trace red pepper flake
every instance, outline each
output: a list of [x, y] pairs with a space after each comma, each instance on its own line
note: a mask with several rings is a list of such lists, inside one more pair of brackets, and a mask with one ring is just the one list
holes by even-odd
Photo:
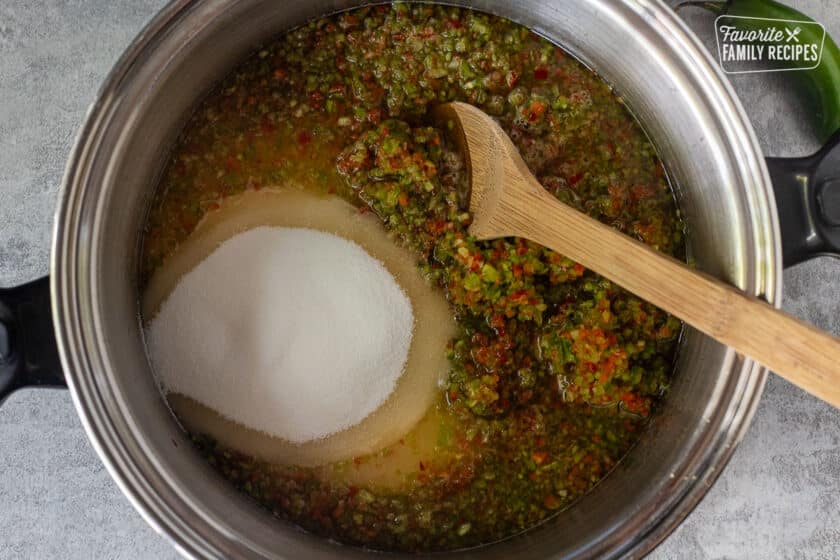
[[287, 71], [281, 68], [276, 68], [273, 73], [275, 80], [280, 81], [284, 80], [287, 76], [288, 75]]
[[579, 172], [569, 177], [568, 182], [571, 187], [576, 187], [580, 182], [583, 177], [583, 172]]
[[419, 463], [419, 470], [421, 471], [425, 471], [426, 469], [426, 468], [423, 462], [421, 460]]
[[506, 74], [505, 81], [509, 88], [514, 88], [518, 82], [520, 77], [516, 71], [512, 70]]
[[634, 202], [637, 202], [642, 199], [648, 198], [656, 194], [654, 188], [648, 185], [635, 185], [630, 189], [631, 197]]
[[[629, 411], [643, 416], [647, 416], [649, 412], [648, 404], [645, 398], [630, 392], [626, 392], [620, 396], [620, 400], [624, 405], [625, 409]], [[635, 424], [628, 424], [624, 427], [630, 431], [635, 431]]]
[[431, 235], [437, 236], [447, 228], [447, 222], [443, 220], [436, 220], [427, 222], [427, 229]]
[[505, 323], [505, 319], [503, 315], [499, 313], [492, 314], [490, 321], [490, 326], [494, 329], [498, 331], [504, 329]]
[[313, 140], [313, 136], [309, 131], [303, 130], [298, 134], [297, 139], [298, 143], [302, 148], [309, 144]]
[[531, 103], [529, 109], [528, 121], [532, 122], [536, 122], [544, 113], [546, 109], [546, 105], [540, 101], [536, 100]]
[[405, 192], [401, 192], [399, 196], [398, 201], [399, 205], [404, 208], [408, 206], [409, 202], [409, 198], [407, 193]]
[[551, 510], [555, 510], [559, 508], [562, 504], [562, 503], [557, 497], [553, 495], [549, 495], [544, 499], [543, 504], [547, 509]]
[[309, 94], [310, 102], [314, 108], [320, 108], [323, 106], [324, 98], [324, 94], [317, 90]]
[[549, 73], [547, 68], [543, 67], [539, 67], [534, 70], [534, 79], [539, 80], [544, 80], [548, 78]]
[[635, 234], [641, 238], [644, 242], [649, 244], [653, 244], [656, 239], [657, 230], [657, 226], [654, 224], [647, 224], [635, 223], [633, 226], [633, 230]]
[[548, 457], [548, 452], [544, 451], [534, 451], [532, 454], [532, 459], [536, 465], [541, 465], [545, 462]]

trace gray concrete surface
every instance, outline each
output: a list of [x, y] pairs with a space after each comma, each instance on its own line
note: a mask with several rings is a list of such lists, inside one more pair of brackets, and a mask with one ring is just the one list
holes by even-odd
[[[164, 0], [0, 0], [0, 286], [12, 286], [46, 273], [51, 220], [63, 166], [76, 131], [106, 72], [146, 21], [164, 4]], [[730, 558], [840, 558], [840, 413], [773, 376], [751, 428], [727, 469], [695, 512], [652, 556], [657, 559]], [[66, 559], [117, 558], [176, 558], [167, 542], [148, 527], [122, 496], [89, 445], [66, 391], [22, 391], [12, 396], [0, 409], [0, 558]], [[752, 119], [767, 155], [804, 155], [816, 147], [802, 110], [775, 75], [736, 77], [732, 80]], [[819, 259], [785, 272], [785, 309], [840, 335], [840, 260]], [[789, 0], [793, 4], [823, 22], [834, 36], [840, 38], [840, 19], [835, 0]], [[683, 15], [711, 47], [711, 18], [691, 9]]]

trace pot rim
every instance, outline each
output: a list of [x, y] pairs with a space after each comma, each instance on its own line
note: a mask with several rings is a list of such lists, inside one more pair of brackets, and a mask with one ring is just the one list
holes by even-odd
[[[52, 307], [58, 347], [73, 402], [91, 443], [113, 479], [148, 524], [165, 537], [186, 557], [219, 556], [219, 550], [174, 510], [144, 478], [143, 469], [131, 459], [131, 449], [141, 443], [124, 440], [102, 402], [115, 396], [105, 395], [95, 373], [107, 367], [100, 349], [104, 344], [91, 319], [91, 310], [96, 297], [89, 285], [80, 282], [79, 246], [83, 243], [81, 232], [91, 211], [83, 210], [88, 174], [115, 105], [116, 94], [136, 64], [142, 64], [143, 53], [152, 48], [202, 0], [174, 0], [152, 18], [117, 61], [100, 88], [68, 158], [60, 198], [55, 215], [50, 266]], [[688, 68], [706, 88], [704, 94], [714, 100], [728, 140], [740, 157], [741, 172], [755, 185], [750, 194], [751, 227], [766, 247], [755, 258], [761, 260], [753, 285], [743, 287], [755, 295], [761, 296], [777, 308], [781, 306], [781, 251], [780, 230], [772, 186], [756, 135], [734, 90], [693, 32], [662, 0], [626, 0], [634, 4], [669, 35], [671, 48], [690, 64]], [[724, 468], [750, 424], [763, 390], [768, 370], [749, 359], [742, 360], [732, 406], [720, 432], [701, 447], [693, 460], [697, 462], [698, 481], [657, 509], [658, 519], [647, 526], [651, 528], [611, 551], [615, 555], [641, 556], [652, 550], [672, 532], [697, 505]], [[203, 524], [213, 526], [211, 518], [201, 517]]]

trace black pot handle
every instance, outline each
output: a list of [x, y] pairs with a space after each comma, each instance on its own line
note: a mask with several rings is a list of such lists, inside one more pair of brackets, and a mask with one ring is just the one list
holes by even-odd
[[57, 387], [66, 386], [57, 350], [50, 306], [50, 286], [49, 277], [45, 277], [12, 289], [0, 289], [0, 404], [16, 389], [30, 386]]
[[767, 158], [766, 160], [773, 184], [782, 237], [783, 265], [787, 267], [820, 255], [840, 256], [840, 131], [837, 131], [817, 153], [803, 158]]

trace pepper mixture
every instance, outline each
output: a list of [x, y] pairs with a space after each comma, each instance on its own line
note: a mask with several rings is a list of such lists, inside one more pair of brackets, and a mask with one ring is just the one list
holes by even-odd
[[[142, 274], [146, 279], [209, 211], [231, 194], [289, 182], [349, 199], [362, 212], [375, 212], [393, 239], [415, 251], [420, 268], [445, 292], [460, 330], [447, 349], [452, 372], [439, 404], [454, 419], [438, 440], [439, 457], [410, 474], [401, 489], [345, 484], [325, 476], [325, 469], [271, 465], [226, 449], [202, 434], [193, 434], [198, 447], [224, 476], [278, 515], [311, 531], [352, 544], [387, 550], [447, 550], [491, 542], [530, 528], [581, 497], [612, 469], [633, 444], [667, 388], [681, 322], [555, 252], [517, 237], [480, 243], [468, 235], [467, 189], [463, 158], [447, 142], [446, 131], [430, 126], [429, 110], [437, 104], [455, 100], [472, 103], [497, 118], [543, 186], [562, 201], [670, 255], [683, 258], [683, 227], [661, 164], [642, 130], [607, 84], [557, 46], [504, 19], [468, 10], [440, 6], [395, 4], [351, 11], [308, 23], [263, 46], [220, 84], [190, 119], [172, 155], [148, 219]], [[344, 469], [367, 460], [359, 456]]]

